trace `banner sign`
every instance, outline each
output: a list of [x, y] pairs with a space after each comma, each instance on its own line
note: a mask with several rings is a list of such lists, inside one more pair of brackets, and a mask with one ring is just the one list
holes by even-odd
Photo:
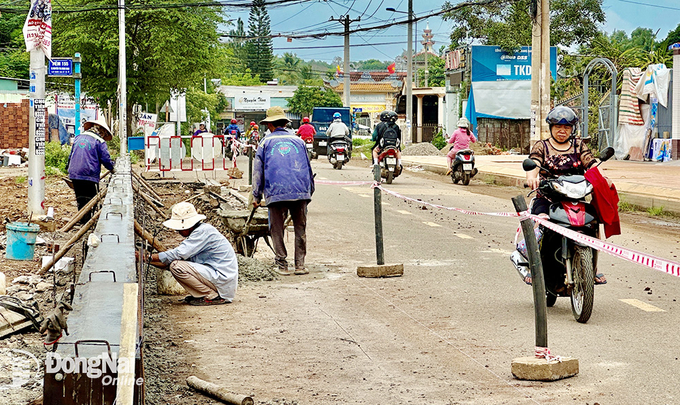
[[255, 94], [246, 94], [238, 95], [234, 97], [234, 111], [252, 110], [259, 111], [265, 111], [271, 107], [270, 94], [261, 94], [257, 93]]
[[34, 99], [33, 102], [34, 113], [35, 123], [35, 130], [34, 134], [35, 138], [35, 155], [45, 155], [45, 143], [46, 139], [45, 130], [46, 125], [45, 106], [45, 99]]
[[142, 129], [144, 134], [148, 136], [152, 134], [155, 128], [157, 120], [157, 115], [149, 113], [141, 112], [139, 116], [137, 123], [138, 129]]
[[47, 58], [51, 60], [51, 17], [52, 11], [51, 4], [51, 0], [32, 0], [30, 10], [23, 28], [23, 33], [26, 46], [26, 51], [29, 52], [35, 49], [41, 49]]
[[[75, 127], [75, 101], [68, 96], [60, 95], [57, 100], [56, 112], [60, 119], [64, 124], [69, 132], [73, 134]], [[98, 119], [98, 105], [90, 100], [82, 99], [80, 107], [80, 117], [81, 121], [78, 125], [79, 129], [84, 122]]]
[[[531, 51], [531, 47], [523, 47], [517, 52], [512, 55], [503, 51], [497, 46], [471, 46], [471, 53], [472, 64], [471, 73], [471, 78], [472, 82], [486, 81], [503, 81], [510, 80], [514, 81], [531, 80], [532, 55]], [[550, 47], [550, 68], [553, 79], [556, 79], [557, 66], [557, 51], [556, 47]]]

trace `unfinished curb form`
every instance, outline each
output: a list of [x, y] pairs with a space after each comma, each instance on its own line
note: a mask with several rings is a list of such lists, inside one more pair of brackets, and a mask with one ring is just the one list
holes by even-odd
[[403, 276], [404, 268], [403, 264], [386, 264], [382, 265], [375, 265], [357, 266], [357, 275], [360, 277], [368, 277], [372, 278], [385, 277], [394, 277]]
[[554, 381], [574, 376], [579, 373], [579, 364], [578, 359], [569, 357], [562, 357], [560, 361], [552, 360], [549, 363], [545, 358], [529, 357], [521, 357], [513, 360], [511, 366], [511, 371], [514, 377], [521, 380], [544, 381]]

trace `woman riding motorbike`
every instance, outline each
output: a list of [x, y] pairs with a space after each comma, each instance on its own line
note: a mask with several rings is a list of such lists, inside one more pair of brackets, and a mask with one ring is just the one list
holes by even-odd
[[[529, 157], [541, 166], [549, 170], [552, 176], [581, 174], [597, 164], [597, 160], [583, 140], [575, 135], [575, 127], [579, 119], [571, 108], [564, 106], [559, 106], [551, 110], [546, 119], [550, 129], [551, 138], [536, 142], [532, 148]], [[539, 193], [531, 205], [531, 213], [547, 219], [551, 202]], [[529, 187], [534, 190], [538, 188], [543, 175], [538, 167], [533, 170], [526, 172], [526, 182]], [[601, 273], [596, 275], [595, 284], [606, 284], [605, 276]], [[610, 188], [612, 183], [605, 178]], [[524, 281], [530, 284], [530, 278]]]

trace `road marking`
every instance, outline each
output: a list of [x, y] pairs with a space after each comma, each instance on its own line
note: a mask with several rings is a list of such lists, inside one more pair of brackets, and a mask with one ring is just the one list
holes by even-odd
[[372, 196], [365, 194], [358, 194], [358, 196], [366, 198], [370, 198]]
[[441, 225], [437, 224], [438, 223], [428, 222], [422, 222], [425, 224], [432, 227], [441, 227]]
[[474, 239], [473, 237], [465, 234], [461, 234], [457, 233], [453, 235], [456, 236], [462, 239]]
[[411, 212], [403, 210], [396, 210], [397, 212], [402, 214], [405, 215], [414, 215]]
[[662, 309], [655, 306], [636, 299], [621, 299], [619, 300], [637, 308], [647, 312], [664, 312], [666, 311]]

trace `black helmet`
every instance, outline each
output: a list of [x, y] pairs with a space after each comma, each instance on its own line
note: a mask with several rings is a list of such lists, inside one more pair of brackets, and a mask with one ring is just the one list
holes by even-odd
[[385, 110], [381, 112], [379, 117], [381, 122], [387, 122], [389, 119], [389, 112], [391, 111]]
[[573, 127], [578, 123], [579, 119], [575, 112], [571, 108], [564, 106], [557, 106], [549, 112], [546, 118], [546, 122], [552, 127], [554, 125], [569, 125]]
[[397, 113], [393, 111], [387, 111], [387, 119], [389, 122], [393, 122], [393, 123], [397, 121], [398, 117]]

